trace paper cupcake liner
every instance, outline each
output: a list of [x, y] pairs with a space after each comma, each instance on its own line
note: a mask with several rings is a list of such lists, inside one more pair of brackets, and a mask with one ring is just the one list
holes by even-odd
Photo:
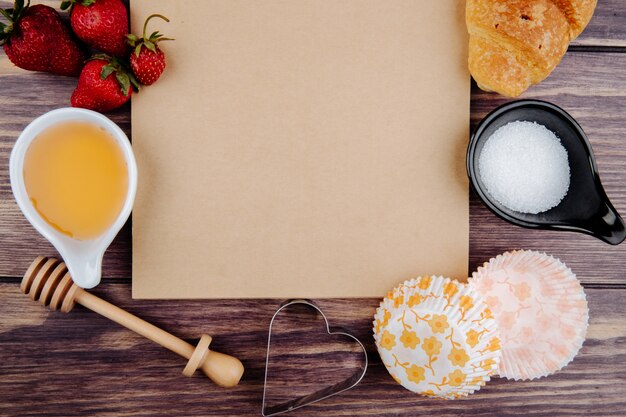
[[477, 270], [469, 281], [469, 285], [484, 298], [495, 316], [502, 339], [502, 359], [498, 372], [500, 376], [517, 380], [529, 380], [549, 375], [561, 369], [572, 361], [582, 346], [588, 325], [588, 309], [585, 293], [574, 273], [559, 260], [543, 253], [531, 251], [516, 251], [504, 253], [492, 259]]
[[380, 304], [374, 318], [374, 336], [379, 354], [392, 377], [405, 388], [423, 395], [450, 399], [465, 396], [477, 390], [487, 382], [496, 371], [500, 360], [500, 344], [495, 321], [482, 298], [466, 285], [448, 278], [424, 276], [406, 282], [393, 289]]

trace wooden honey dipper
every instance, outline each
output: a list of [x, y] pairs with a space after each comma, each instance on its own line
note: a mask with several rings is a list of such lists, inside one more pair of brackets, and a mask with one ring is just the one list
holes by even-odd
[[55, 259], [40, 256], [34, 260], [26, 272], [20, 286], [21, 291], [32, 299], [54, 310], [59, 309], [63, 312], [69, 312], [77, 303], [149, 339], [187, 359], [188, 362], [183, 371], [184, 375], [190, 377], [199, 368], [216, 384], [225, 387], [232, 387], [238, 384], [244, 370], [242, 363], [237, 358], [207, 349], [212, 339], [209, 335], [203, 335], [196, 347], [153, 325], [91, 294], [74, 284], [65, 264]]

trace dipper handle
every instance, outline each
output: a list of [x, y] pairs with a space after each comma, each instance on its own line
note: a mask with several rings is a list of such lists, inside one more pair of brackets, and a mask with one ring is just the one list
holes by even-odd
[[187, 359], [188, 363], [182, 373], [186, 376], [191, 376], [199, 367], [216, 384], [225, 387], [232, 387], [238, 384], [244, 370], [243, 366], [239, 360], [231, 356], [209, 350], [211, 336], [203, 335], [196, 347], [161, 329], [88, 292], [74, 284], [64, 263], [52, 258], [39, 257], [31, 264], [22, 281], [21, 290], [35, 300], [54, 309], [60, 308], [64, 312], [69, 312], [76, 302], [89, 309], [141, 335]]

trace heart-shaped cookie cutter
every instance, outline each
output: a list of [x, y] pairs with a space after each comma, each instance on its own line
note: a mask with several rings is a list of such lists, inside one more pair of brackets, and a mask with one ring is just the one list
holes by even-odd
[[[285, 301], [272, 316], [269, 327], [264, 384], [262, 410], [262, 417], [269, 417], [288, 412], [325, 399], [355, 387], [363, 378], [367, 370], [368, 364], [367, 352], [361, 341], [351, 334], [336, 328], [332, 331], [328, 321], [323, 311], [310, 300], [300, 299]], [[331, 386], [326, 387], [307, 395], [302, 396], [270, 407], [266, 407], [266, 397], [270, 352], [272, 329], [276, 317], [285, 309], [294, 305], [302, 305], [306, 306], [315, 313], [319, 313], [324, 320], [326, 326], [326, 330], [329, 335], [337, 335], [346, 336], [356, 342], [363, 352], [361, 365], [353, 375]]]

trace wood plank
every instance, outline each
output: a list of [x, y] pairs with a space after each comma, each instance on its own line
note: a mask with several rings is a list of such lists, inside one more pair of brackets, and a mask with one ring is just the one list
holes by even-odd
[[[179, 375], [184, 363], [172, 354], [79, 307], [67, 315], [48, 311], [20, 294], [16, 284], [0, 283], [0, 416], [77, 415], [122, 416], [218, 415], [223, 416], [259, 415], [261, 398], [267, 324], [279, 301], [269, 300], [226, 301], [131, 301], [129, 284], [102, 284], [95, 293], [191, 341], [204, 331], [216, 337], [212, 347], [240, 357], [248, 369], [240, 386], [228, 391], [215, 387], [202, 376], [187, 379]], [[514, 382], [497, 379], [467, 400], [444, 402], [413, 396], [394, 383], [383, 368], [371, 342], [370, 321], [378, 300], [318, 300], [333, 324], [349, 328], [366, 343], [373, 365], [358, 388], [292, 415], [393, 416], [431, 414], [443, 416], [530, 415], [546, 416], [575, 415], [622, 416], [626, 405], [623, 373], [626, 366], [624, 290], [587, 289], [592, 317], [587, 342], [573, 364], [554, 376], [530, 382]], [[622, 109], [626, 103], [625, 54], [591, 54], [570, 52], [552, 76], [524, 96], [556, 102], [577, 118], [591, 138], [606, 189], [619, 211], [626, 215], [626, 145], [622, 144], [625, 131]], [[20, 276], [36, 254], [53, 255], [55, 251], [25, 222], [12, 198], [8, 178], [8, 156], [14, 140], [30, 119], [51, 109], [67, 105], [76, 80], [26, 72], [16, 68], [0, 52], [0, 222], [0, 276]], [[501, 251], [517, 248], [544, 250], [565, 260], [586, 284], [625, 284], [626, 246], [611, 247], [589, 237], [576, 234], [525, 230], [498, 220], [472, 196], [470, 270]], [[626, 13], [621, 0], [600, 0], [594, 19], [574, 45], [593, 46], [626, 46]], [[105, 257], [104, 275], [117, 278], [130, 276], [130, 229], [126, 226]], [[474, 123], [504, 99], [473, 89], [472, 118]], [[129, 134], [131, 123], [127, 106], [109, 115]]]
[[[626, 8], [624, 8], [623, 0], [599, 0], [593, 17], [586, 29], [577, 39], [572, 42], [573, 45], [598, 46], [626, 46], [626, 25], [623, 24], [626, 19]], [[52, 7], [59, 8], [60, 2], [56, 0], [33, 0], [32, 4], [46, 4]], [[5, 8], [12, 7], [13, 0], [0, 0], [0, 8]], [[65, 12], [61, 12], [62, 16], [65, 16]], [[128, 0], [123, 1], [128, 5]]]
[[[18, 208], [11, 191], [8, 168], [10, 153], [14, 142], [26, 125], [36, 117], [53, 109], [70, 106], [69, 99], [76, 83], [76, 79], [69, 77], [63, 77], [40, 73], [26, 72], [12, 66], [4, 54], [0, 55], [0, 83], [2, 87], [0, 94], [0, 248], [6, 248], [0, 252], [0, 276], [20, 276], [37, 254], [58, 256], [52, 246], [31, 227]], [[131, 263], [131, 230], [129, 222], [111, 246], [105, 258], [103, 269], [106, 277], [130, 277]], [[124, 130], [130, 138], [130, 106], [126, 105], [107, 115]]]
[[577, 39], [572, 42], [572, 45], [599, 46], [613, 47], [617, 46], [621, 47], [626, 46], [626, 25], [623, 23], [626, 22], [626, 11], [623, 0], [599, 0], [593, 17], [586, 29]]
[[[592, 144], [600, 174], [605, 190], [616, 208], [622, 215], [626, 215], [626, 127], [623, 117], [623, 110], [626, 106], [626, 54], [602, 54], [569, 52], [564, 61], [543, 83], [528, 90], [521, 98], [532, 98], [550, 101], [564, 108], [581, 124]], [[560, 258], [577, 273], [582, 282], [600, 284], [626, 284], [626, 244], [611, 246], [589, 236], [576, 233], [529, 230], [508, 224], [495, 216], [473, 194], [470, 204], [470, 272], [491, 257], [510, 249], [532, 249], [546, 252]], [[474, 125], [491, 110], [509, 100], [493, 94], [484, 93], [474, 86], [472, 97], [472, 124]]]
[[[19, 293], [18, 284], [0, 284], [0, 387], [0, 416], [62, 415], [66, 417], [82, 415], [115, 416], [259, 416], [262, 393], [267, 325], [278, 304], [277, 300], [215, 301], [132, 301], [128, 284], [103, 284], [94, 293], [190, 341], [204, 332], [214, 335], [213, 348], [239, 357], [247, 367], [241, 385], [229, 390], [216, 387], [203, 376], [185, 378], [180, 374], [185, 362], [161, 348], [79, 306], [68, 314], [49, 312]], [[403, 389], [390, 378], [380, 361], [371, 336], [371, 321], [378, 299], [340, 300], [317, 300], [333, 325], [347, 328], [363, 341], [368, 349], [371, 366], [364, 380], [355, 389], [292, 414], [300, 416], [328, 415], [337, 416], [408, 416], [434, 414], [440, 416], [534, 415], [539, 416], [622, 416], [626, 406], [626, 387], [623, 376], [626, 372], [626, 321], [625, 290], [587, 289], [591, 315], [588, 338], [574, 362], [553, 376], [533, 381], [517, 382], [497, 378], [468, 399], [453, 401], [432, 400], [416, 396]], [[306, 359], [308, 344], [295, 352], [300, 360]], [[314, 362], [302, 369], [303, 374], [320, 364]]]
[[[626, 135], [626, 126], [623, 122], [623, 109], [626, 105], [626, 72], [622, 71], [626, 64], [626, 54], [603, 54], [569, 52], [564, 61], [546, 81], [530, 89], [523, 97], [544, 99], [560, 105], [577, 118], [589, 136], [594, 147], [601, 176], [608, 194], [619, 211], [626, 214], [626, 144], [623, 139]], [[7, 86], [0, 97], [0, 218], [0, 247], [11, 249], [0, 252], [0, 276], [20, 276], [38, 254], [51, 255], [55, 252], [27, 223], [19, 211], [11, 194], [8, 175], [8, 157], [15, 138], [33, 117], [52, 109], [66, 105], [75, 81], [69, 78], [16, 71], [12, 73], [0, 72], [1, 83]], [[483, 262], [503, 251], [516, 248], [527, 248], [545, 251], [561, 258], [572, 267], [585, 283], [619, 284], [625, 282], [626, 260], [626, 245], [611, 247], [590, 237], [572, 233], [537, 231], [518, 228], [497, 219], [474, 196], [471, 200], [470, 271]], [[127, 226], [111, 248], [105, 259], [104, 277], [130, 277], [130, 230]], [[472, 119], [474, 123], [495, 107], [508, 101], [494, 94], [483, 93], [474, 87], [472, 98]], [[128, 133], [130, 129], [129, 108], [125, 107], [108, 115]]]
[[[2, 51], [0, 55], [0, 84], [2, 88], [0, 95], [0, 248], [5, 249], [0, 256], [0, 276], [20, 276], [38, 253], [47, 256], [59, 256], [53, 247], [31, 227], [19, 210], [11, 194], [8, 166], [9, 156], [14, 142], [21, 131], [32, 119], [53, 109], [70, 106], [70, 96], [76, 85], [76, 78], [24, 71], [14, 66]], [[104, 276], [111, 278], [129, 278], [132, 258], [131, 226], [129, 221], [109, 248], [105, 257], [103, 266]], [[130, 104], [106, 115], [120, 126], [127, 135], [131, 138], [130, 119]], [[32, 4], [45, 4], [58, 9], [61, 3], [56, 0], [32, 1]], [[12, 7], [13, 1], [0, 0], [0, 8]], [[61, 12], [61, 16], [66, 19], [66, 13]], [[129, 0], [123, 0], [127, 5]]]

